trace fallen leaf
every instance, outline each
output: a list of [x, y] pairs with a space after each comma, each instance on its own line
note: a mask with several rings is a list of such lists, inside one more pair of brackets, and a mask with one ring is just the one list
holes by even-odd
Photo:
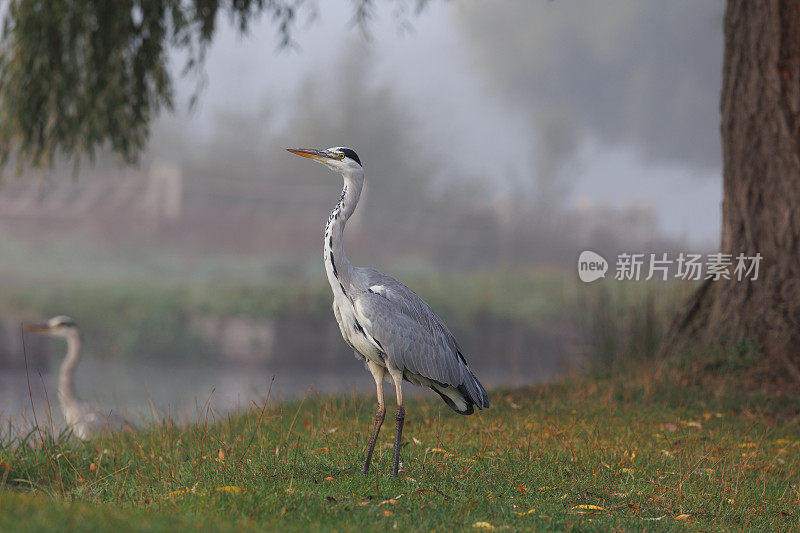
[[237, 486], [221, 486], [216, 489], [217, 492], [236, 493], [240, 493], [245, 492], [245, 489]]
[[415, 437], [412, 437], [412, 441], [417, 445], [422, 445], [422, 441], [421, 441]]
[[676, 520], [689, 520], [691, 519], [691, 515], [689, 514], [680, 514], [675, 517]]
[[572, 509], [587, 510], [601, 510], [599, 511], [605, 510], [605, 508], [598, 506], [590, 504], [580, 504], [582, 505], [577, 505], [572, 507]]
[[383, 510], [382, 509], [381, 514], [386, 517], [391, 516], [394, 514], [394, 511], [388, 510]]
[[446, 450], [445, 450], [441, 448], [433, 448], [429, 450], [431, 454], [432, 453], [447, 453]]
[[515, 513], [519, 516], [523, 516], [534, 513], [537, 510], [532, 508], [524, 512], [521, 512]]
[[323, 447], [321, 448], [309, 450], [309, 453], [327, 453], [330, 449], [330, 447]]
[[334, 478], [330, 476], [324, 478], [325, 481], [334, 481]]
[[477, 522], [472, 526], [475, 528], [482, 529], [493, 530], [496, 528], [487, 522]]
[[752, 442], [741, 443], [740, 446], [742, 448], [752, 448], [757, 447], [757, 444]]

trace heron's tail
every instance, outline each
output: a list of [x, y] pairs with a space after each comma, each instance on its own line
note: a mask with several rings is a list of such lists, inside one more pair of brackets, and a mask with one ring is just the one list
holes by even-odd
[[469, 368], [465, 366], [465, 378], [464, 382], [456, 387], [436, 383], [429, 387], [439, 395], [451, 409], [460, 414], [469, 415], [474, 412], [474, 406], [480, 409], [489, 408], [489, 403], [488, 396], [485, 389]]

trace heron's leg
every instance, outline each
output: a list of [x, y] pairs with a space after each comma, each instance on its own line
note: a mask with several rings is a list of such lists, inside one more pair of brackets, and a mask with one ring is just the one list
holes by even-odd
[[384, 367], [371, 361], [367, 361], [367, 366], [376, 382], [378, 406], [375, 416], [372, 432], [368, 446], [365, 461], [362, 470], [362, 474], [366, 475], [368, 472], [376, 442], [379, 432], [385, 416], [385, 409], [383, 389], [383, 380], [385, 371]]
[[398, 477], [400, 451], [402, 439], [402, 433], [405, 416], [405, 410], [403, 405], [402, 392], [402, 382], [403, 376], [402, 371], [390, 367], [389, 372], [394, 382], [397, 399], [397, 410], [395, 418], [396, 424], [396, 431], [394, 451], [392, 477]]

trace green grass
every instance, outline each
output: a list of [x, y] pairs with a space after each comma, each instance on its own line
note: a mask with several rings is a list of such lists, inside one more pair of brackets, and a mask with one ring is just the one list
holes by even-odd
[[53, 439], [31, 434], [25, 443], [4, 443], [0, 449], [0, 531], [60, 529], [99, 530], [134, 527], [148, 531], [174, 529], [235, 530], [439, 530], [497, 528], [549, 530], [692, 530], [705, 531], [754, 530], [796, 530], [799, 524], [800, 438], [794, 401], [768, 391], [746, 391], [722, 381], [700, 387], [676, 387], [670, 379], [636, 378], [598, 381], [585, 378], [537, 388], [491, 392], [492, 408], [468, 418], [453, 414], [437, 398], [408, 402], [400, 478], [389, 477], [394, 420], [388, 415], [369, 476], [358, 473], [374, 408], [370, 397], [308, 397], [302, 402], [272, 405], [216, 420], [211, 412], [196, 425], [181, 427], [166, 422], [145, 431], [81, 443], [63, 436]]

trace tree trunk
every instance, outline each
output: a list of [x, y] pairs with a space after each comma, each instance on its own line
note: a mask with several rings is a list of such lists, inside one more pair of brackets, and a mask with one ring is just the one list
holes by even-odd
[[751, 256], [761, 253], [758, 279], [753, 281], [722, 280], [705, 282], [676, 319], [661, 352], [712, 344], [727, 351], [743, 340], [756, 341], [772, 375], [800, 381], [800, 117], [800, 0], [728, 0], [725, 18], [725, 43], [721, 99], [724, 195], [721, 252]]

